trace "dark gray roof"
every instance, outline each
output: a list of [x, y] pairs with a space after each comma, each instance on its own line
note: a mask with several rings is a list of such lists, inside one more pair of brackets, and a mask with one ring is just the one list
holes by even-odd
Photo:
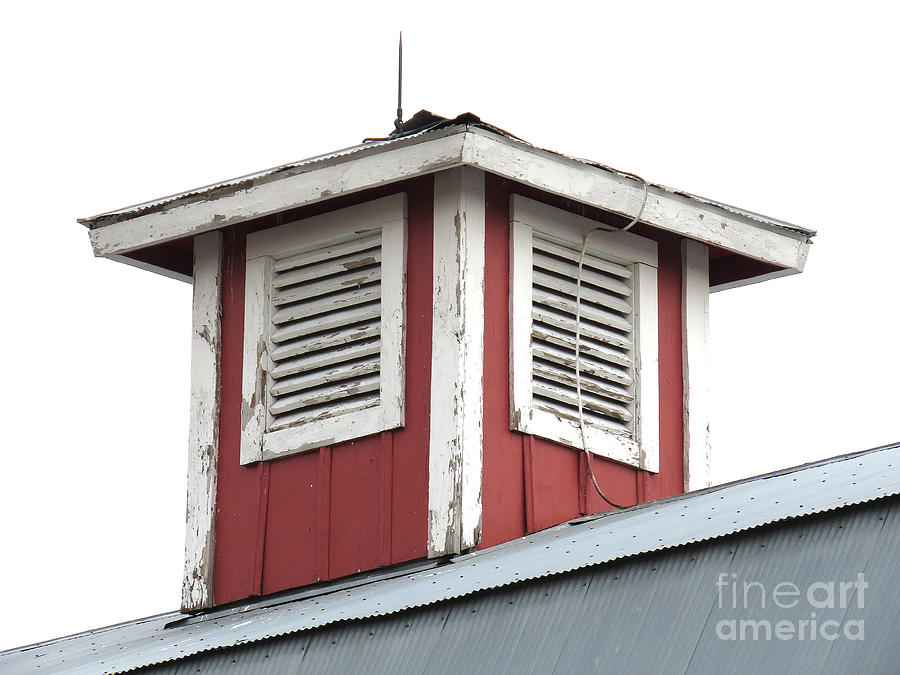
[[439, 564], [425, 563], [420, 569], [386, 571], [350, 585], [344, 582], [319, 589], [269, 598], [237, 608], [215, 611], [191, 618], [171, 613], [0, 653], [0, 672], [27, 671], [40, 663], [42, 672], [92, 673], [121, 671], [324, 626], [344, 620], [380, 616], [485, 591], [691, 543], [702, 542], [787, 519], [824, 512], [900, 494], [900, 444], [894, 444], [646, 504], [630, 509], [581, 519], [478, 552], [457, 556]]
[[[79, 222], [93, 229], [148, 213], [163, 210], [188, 202], [213, 198], [299, 172], [369, 154], [386, 151], [396, 147], [474, 128], [495, 134], [523, 147], [572, 160], [643, 183], [644, 179], [631, 173], [618, 170], [601, 163], [539, 148], [502, 129], [482, 121], [479, 117], [471, 113], [464, 113], [452, 119], [437, 116], [427, 111], [420, 111], [413, 119], [422, 115], [428, 123], [410, 127], [401, 134], [377, 139], [368, 139], [361, 144], [235, 178], [222, 181], [161, 198], [79, 219]], [[793, 231], [810, 237], [816, 234], [813, 230], [693, 194], [654, 183], [647, 183], [648, 186], [741, 216], [763, 224]]]

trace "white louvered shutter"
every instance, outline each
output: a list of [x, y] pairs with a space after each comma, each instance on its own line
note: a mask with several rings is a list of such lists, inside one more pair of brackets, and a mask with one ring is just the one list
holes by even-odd
[[381, 230], [374, 230], [342, 242], [273, 261], [270, 330], [269, 413], [268, 430], [274, 430], [376, 406], [380, 403], [381, 303], [381, 283], [382, 243]]
[[406, 195], [396, 194], [254, 232], [247, 235], [242, 390], [241, 464], [269, 460], [402, 427], [405, 422], [405, 387], [404, 336], [406, 271]]
[[[588, 254], [584, 259], [581, 288], [580, 372], [583, 412], [586, 423], [625, 435], [633, 432], [634, 408], [634, 331], [632, 294], [633, 284], [633, 267]], [[534, 407], [564, 418], [578, 421], [575, 357], [576, 286], [579, 250], [535, 232], [533, 236], [532, 269], [532, 391]]]
[[[656, 241], [625, 231], [602, 231], [597, 221], [518, 195], [513, 195], [511, 221], [511, 265], [510, 388], [511, 428], [567, 446], [584, 449], [610, 459], [650, 471], [658, 471], [659, 408], [658, 377], [658, 247]], [[584, 425], [579, 422], [576, 371], [576, 292], [580, 251], [586, 234], [591, 233], [582, 271], [579, 363]]]

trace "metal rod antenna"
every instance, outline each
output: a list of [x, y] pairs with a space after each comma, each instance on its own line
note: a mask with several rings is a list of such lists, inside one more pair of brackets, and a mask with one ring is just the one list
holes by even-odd
[[403, 57], [402, 34], [400, 30], [398, 58], [398, 85], [397, 108], [397, 117], [394, 124], [395, 126], [395, 132], [399, 132], [402, 124], [402, 73]]

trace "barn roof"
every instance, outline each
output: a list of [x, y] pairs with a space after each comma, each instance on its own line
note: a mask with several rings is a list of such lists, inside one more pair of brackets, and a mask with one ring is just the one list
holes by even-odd
[[390, 569], [316, 587], [266, 597], [261, 600], [190, 616], [175, 612], [90, 631], [0, 653], [0, 670], [11, 672], [29, 671], [40, 664], [41, 672], [89, 673], [122, 671], [317, 628], [342, 621], [388, 615], [523, 582], [557, 576], [611, 562], [722, 537], [790, 519], [817, 514], [900, 494], [900, 443], [838, 457], [645, 504], [630, 509], [583, 518], [482, 551]]
[[589, 160], [576, 158], [536, 147], [468, 112], [450, 120], [422, 110], [407, 123], [399, 134], [365, 141], [361, 144], [78, 220], [89, 228], [95, 255], [119, 259], [136, 250], [339, 196], [462, 165], [472, 166], [536, 188], [630, 218], [640, 214], [641, 221], [792, 273], [803, 271], [813, 230], [648, 181], [636, 175]]

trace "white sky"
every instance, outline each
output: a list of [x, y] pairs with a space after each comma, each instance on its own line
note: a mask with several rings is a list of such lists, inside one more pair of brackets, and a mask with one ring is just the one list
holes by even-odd
[[727, 3], [569, 3], [511, 4], [501, 12], [488, 4], [327, 3], [319, 15], [301, 3], [81, 2], [9, 3], [0, 20], [3, 224], [2, 305], [2, 468], [0, 472], [0, 649], [177, 608], [180, 600], [189, 383], [190, 286], [92, 256], [86, 231], [74, 219], [335, 149], [390, 131], [395, 111], [396, 31], [404, 29], [406, 116], [424, 107], [449, 117], [467, 110], [542, 147], [594, 159], [656, 181], [819, 230], [805, 274], [715, 295], [711, 305], [714, 352], [714, 475], [722, 481], [898, 440], [898, 208], [898, 10], [885, 3], [754, 3], [742, 12]]

